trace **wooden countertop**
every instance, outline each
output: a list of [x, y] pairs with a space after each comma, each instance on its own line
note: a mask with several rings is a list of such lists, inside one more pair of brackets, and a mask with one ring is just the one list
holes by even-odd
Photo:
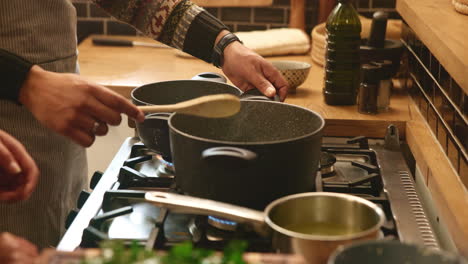
[[468, 22], [468, 15], [461, 14], [455, 11], [451, 0], [397, 0], [397, 11], [414, 31], [421, 40], [435, 56], [466, 93], [468, 93], [468, 45], [466, 33]]
[[[215, 72], [222, 73], [221, 70], [201, 60], [179, 56], [180, 52], [173, 49], [138, 47], [110, 47], [94, 46], [89, 37], [79, 45], [79, 60], [82, 76], [112, 89], [129, 98], [131, 90], [136, 87], [145, 84], [162, 81], [184, 79], [189, 79], [199, 73], [206, 72]], [[286, 100], [287, 103], [299, 105], [315, 111], [322, 115], [327, 121], [325, 133], [329, 135], [350, 136], [362, 135], [372, 137], [383, 137], [388, 124], [392, 123], [398, 126], [403, 137], [405, 132], [404, 125], [410, 118], [407, 95], [403, 93], [394, 95], [391, 100], [391, 108], [389, 112], [376, 115], [367, 115], [358, 113], [356, 106], [339, 107], [326, 105], [322, 96], [323, 68], [313, 63], [310, 56], [267, 57], [267, 60], [293, 60], [309, 62], [312, 66], [310, 73], [306, 81], [297, 90], [297, 94], [290, 94]], [[150, 39], [139, 37], [118, 37], [123, 38], [149, 42], [156, 42]]]
[[[312, 69], [305, 83], [298, 88], [296, 94], [290, 94], [286, 100], [287, 103], [299, 105], [316, 111], [326, 119], [325, 135], [346, 136], [353, 136], [362, 135], [372, 137], [383, 137], [388, 124], [392, 123], [398, 126], [401, 136], [405, 138], [417, 162], [422, 168], [422, 172], [425, 178], [425, 182], [432, 194], [434, 201], [458, 248], [463, 255], [468, 257], [468, 209], [468, 196], [467, 192], [445, 154], [438, 144], [436, 139], [419, 111], [410, 98], [403, 92], [395, 93], [391, 99], [391, 110], [387, 113], [375, 115], [365, 115], [357, 113], [356, 106], [339, 107], [326, 105], [323, 100], [322, 93], [323, 69], [312, 62], [309, 56], [268, 57], [267, 60], [280, 60], [284, 59], [304, 61], [312, 64]], [[90, 39], [86, 39], [79, 47], [79, 61], [81, 68], [81, 74], [88, 79], [107, 86], [125, 96], [129, 97], [131, 91], [134, 87], [153, 82], [191, 78], [199, 73], [211, 71], [221, 73], [219, 69], [199, 60], [180, 57], [175, 50], [138, 47], [99, 47], [93, 46]], [[154, 41], [144, 38], [136, 38], [141, 41]]]

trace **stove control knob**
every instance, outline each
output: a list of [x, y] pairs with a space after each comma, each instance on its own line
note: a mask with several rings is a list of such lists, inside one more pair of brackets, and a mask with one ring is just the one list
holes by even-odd
[[68, 229], [78, 214], [79, 211], [75, 209], [74, 209], [72, 210], [71, 210], [69, 214], [68, 214], [66, 219], [65, 222], [65, 228]]
[[89, 198], [90, 194], [90, 193], [84, 190], [82, 190], [79, 195], [77, 202], [77, 208], [80, 209], [82, 208], [88, 198]]
[[92, 176], [90, 182], [90, 188], [93, 189], [94, 189], [100, 180], [103, 175], [103, 173], [99, 171], [96, 171]]

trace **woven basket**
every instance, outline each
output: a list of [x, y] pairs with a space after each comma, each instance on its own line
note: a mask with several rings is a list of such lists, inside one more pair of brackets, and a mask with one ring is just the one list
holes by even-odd
[[468, 15], [468, 0], [452, 0], [452, 3], [456, 11], [463, 14]]

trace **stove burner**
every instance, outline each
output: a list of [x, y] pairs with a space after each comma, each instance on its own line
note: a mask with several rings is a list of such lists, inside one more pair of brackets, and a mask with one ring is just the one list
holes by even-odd
[[235, 231], [237, 227], [237, 223], [233, 221], [227, 220], [224, 219], [211, 216], [208, 216], [208, 224], [219, 229], [229, 231]]
[[336, 161], [336, 156], [330, 153], [326, 152], [321, 152], [320, 166], [320, 170], [322, 177], [330, 177], [334, 175], [335, 175], [335, 170], [334, 165]]
[[173, 176], [175, 172], [173, 163], [166, 160], [161, 156], [160, 155], [156, 155], [156, 158], [160, 163], [157, 170], [157, 176], [160, 177], [166, 177]]

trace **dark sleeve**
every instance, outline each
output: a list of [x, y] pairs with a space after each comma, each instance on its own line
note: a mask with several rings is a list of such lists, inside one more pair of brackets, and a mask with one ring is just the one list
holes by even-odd
[[228, 29], [225, 25], [206, 11], [203, 11], [198, 14], [190, 25], [190, 26], [185, 37], [183, 52], [184, 51], [190, 54], [207, 62], [212, 63], [212, 59], [213, 49], [217, 35], [224, 29]]
[[2, 85], [0, 87], [0, 99], [4, 99], [13, 101], [18, 102], [19, 92], [26, 78], [29, 71], [33, 64], [30, 62], [14, 54], [0, 48], [0, 80], [2, 81]]

